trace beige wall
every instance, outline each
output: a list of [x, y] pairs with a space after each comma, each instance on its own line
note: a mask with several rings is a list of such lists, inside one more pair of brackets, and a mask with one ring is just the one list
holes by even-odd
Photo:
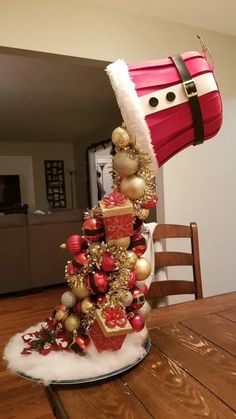
[[64, 160], [65, 175], [67, 206], [69, 209], [71, 206], [70, 181], [68, 173], [66, 172], [66, 168], [70, 169], [74, 168], [74, 161], [73, 148], [72, 144], [56, 143], [47, 143], [9, 142], [5, 141], [0, 143], [0, 156], [32, 156], [35, 199], [35, 209], [41, 209], [45, 210], [47, 205], [46, 198], [45, 176], [44, 171], [44, 160]]
[[[236, 41], [234, 37], [200, 30], [200, 32], [209, 45], [213, 54], [216, 68], [216, 73], [222, 93], [225, 112], [223, 129], [217, 138], [204, 145], [186, 150], [166, 164], [164, 168], [165, 218], [167, 222], [187, 222], [194, 220], [198, 221], [200, 233], [203, 285], [205, 295], [215, 294], [235, 289], [235, 278], [234, 255], [236, 231], [236, 224], [234, 218], [236, 211], [235, 183], [236, 175], [236, 143], [234, 138], [236, 106], [235, 76], [236, 58]], [[29, 0], [11, 1], [1, 1], [0, 26], [1, 45], [30, 49], [108, 60], [123, 58], [130, 62], [138, 60], [160, 58], [180, 51], [199, 48], [196, 38], [199, 29], [130, 15], [126, 13], [113, 12], [100, 7], [84, 5], [77, 0], [67, 2], [63, 0], [39, 2]], [[76, 161], [80, 183], [85, 183], [84, 170], [83, 171], [85, 145], [77, 146]]]
[[83, 143], [81, 144], [74, 144], [74, 156], [76, 173], [75, 173], [76, 195], [76, 199], [78, 208], [87, 208], [88, 204], [88, 193], [87, 193], [89, 185], [89, 179], [87, 178], [86, 165], [86, 152], [87, 148], [90, 144], [89, 138], [88, 141], [83, 141]]
[[[84, 1], [74, 0], [67, 2], [63, 0], [47, 0], [40, 2], [29, 0], [10, 0], [0, 0], [0, 38], [2, 46], [15, 47], [76, 56], [109, 60], [114, 60], [118, 58], [123, 58], [129, 61], [164, 57], [178, 51], [199, 48], [196, 33], [200, 32], [210, 45], [216, 61], [225, 55], [227, 56], [230, 48], [234, 42], [234, 38], [192, 27], [152, 19], [117, 11], [111, 11], [100, 6], [88, 5]], [[223, 67], [225, 62], [221, 61]]]

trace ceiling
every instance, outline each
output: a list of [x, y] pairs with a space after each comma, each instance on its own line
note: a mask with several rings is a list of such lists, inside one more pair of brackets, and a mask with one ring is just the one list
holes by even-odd
[[[0, 47], [0, 141], [70, 142], [75, 143], [85, 140], [91, 143], [100, 141], [109, 138], [113, 129], [121, 122], [121, 118], [114, 94], [107, 76], [104, 70], [108, 63], [102, 61], [8, 48]], [[172, 22], [180, 23], [225, 33], [236, 35], [235, 15], [236, 11], [236, 0], [183, 0], [179, 1], [169, 0], [119, 0], [119, 2], [112, 2], [108, 0], [86, 0], [86, 3], [100, 5], [125, 12], [156, 18]]]
[[0, 47], [0, 141], [69, 142], [75, 143], [85, 139], [91, 143], [108, 139], [113, 129], [121, 122], [121, 118], [114, 94], [107, 75], [104, 70], [108, 62], [29, 51]]
[[133, 14], [160, 19], [166, 21], [184, 24], [208, 30], [232, 35], [236, 37], [236, 27], [235, 23], [236, 7], [236, 0], [128, 0], [113, 1], [109, 0], [84, 0], [84, 3], [104, 6], [111, 9]]

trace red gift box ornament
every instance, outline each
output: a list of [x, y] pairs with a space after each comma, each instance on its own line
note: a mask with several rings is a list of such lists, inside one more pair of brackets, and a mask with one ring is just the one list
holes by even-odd
[[116, 326], [123, 327], [126, 325], [127, 321], [127, 320], [124, 309], [123, 310], [121, 306], [117, 306], [113, 307], [110, 307], [103, 309], [102, 314], [105, 319], [105, 323], [108, 327], [112, 328]]
[[120, 306], [110, 307], [104, 309], [95, 309], [95, 319], [92, 326], [90, 330], [90, 336], [94, 343], [98, 351], [109, 350], [115, 351], [120, 349], [125, 339], [127, 334], [132, 332], [133, 330], [128, 320], [125, 315], [125, 311]]
[[125, 198], [123, 194], [115, 190], [106, 197], [99, 203], [101, 210], [103, 218], [105, 229], [106, 238], [112, 240], [122, 238], [129, 237], [133, 235], [133, 221], [134, 209], [132, 204], [130, 200]]
[[120, 206], [125, 204], [126, 200], [124, 194], [116, 190], [113, 190], [108, 196], [103, 198], [103, 202], [106, 207], [115, 206]]

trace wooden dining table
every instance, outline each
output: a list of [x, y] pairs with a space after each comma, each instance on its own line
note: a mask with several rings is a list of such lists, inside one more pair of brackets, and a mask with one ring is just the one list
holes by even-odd
[[83, 419], [98, 418], [110, 419], [114, 418], [133, 419], [151, 418], [166, 419], [216, 418], [221, 419], [236, 418], [236, 291], [225, 294], [173, 305], [152, 310], [147, 323], [152, 343], [149, 353], [137, 366], [115, 377], [103, 381], [80, 385], [51, 385], [45, 388], [48, 397], [54, 414], [57, 418]]

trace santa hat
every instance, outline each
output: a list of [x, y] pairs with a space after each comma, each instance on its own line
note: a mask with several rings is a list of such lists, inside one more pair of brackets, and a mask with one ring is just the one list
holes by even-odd
[[109, 77], [117, 99], [125, 125], [131, 135], [135, 137], [138, 145], [149, 154], [155, 166], [161, 166], [178, 152], [190, 145], [195, 145], [215, 136], [222, 124], [222, 105], [218, 87], [213, 74], [211, 66], [202, 54], [196, 52], [188, 52], [162, 60], [143, 62], [136, 64], [128, 65], [122, 60], [118, 60], [108, 66], [106, 70]]

